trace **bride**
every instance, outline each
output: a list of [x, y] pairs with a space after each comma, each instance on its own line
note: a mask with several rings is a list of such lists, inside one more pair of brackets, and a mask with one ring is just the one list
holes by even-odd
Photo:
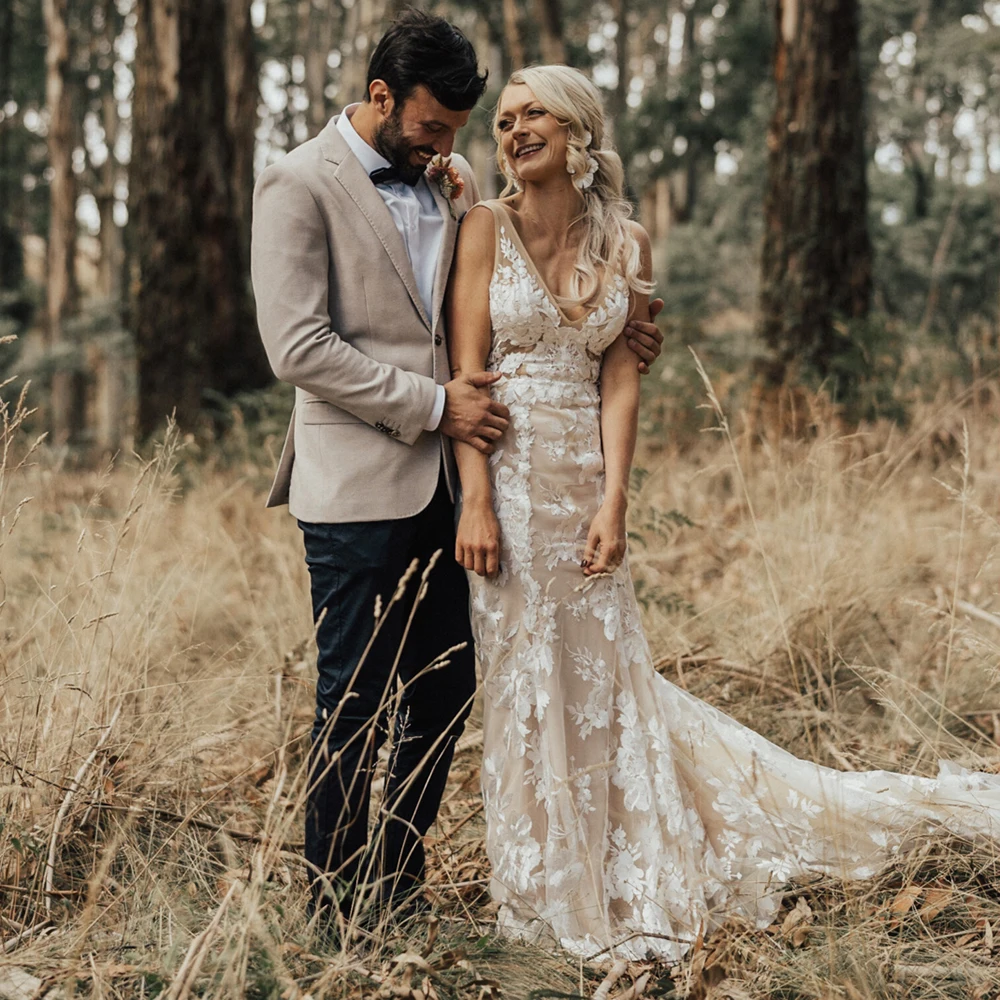
[[737, 912], [766, 927], [779, 907], [782, 884], [805, 871], [865, 878], [915, 836], [936, 831], [1000, 841], [1000, 778], [943, 764], [937, 780], [887, 772], [847, 773], [800, 760], [656, 674], [643, 632], [625, 552], [627, 485], [636, 436], [640, 376], [621, 334], [628, 317], [647, 318], [651, 271], [649, 237], [628, 216], [621, 161], [608, 144], [599, 93], [585, 76], [565, 66], [541, 66], [515, 72], [501, 95], [494, 123], [500, 165], [509, 182], [502, 198], [472, 208], [461, 227], [448, 300], [451, 362], [458, 373], [488, 370], [503, 374], [492, 391], [510, 409], [510, 426], [491, 458], [455, 442], [463, 495], [455, 553], [470, 575], [472, 621], [484, 682], [484, 755], [482, 781], [493, 896], [500, 904], [499, 930], [506, 935], [555, 943], [583, 957], [611, 950], [620, 958], [680, 957], [700, 933]]

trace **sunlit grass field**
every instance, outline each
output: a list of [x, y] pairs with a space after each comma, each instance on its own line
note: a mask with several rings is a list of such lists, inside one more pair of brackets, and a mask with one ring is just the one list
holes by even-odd
[[[24, 431], [14, 385], [7, 387], [0, 496], [0, 997], [413, 998], [669, 997], [792, 998], [988, 998], [1000, 996], [1000, 860], [983, 848], [939, 840], [922, 843], [870, 882], [845, 884], [829, 878], [792, 885], [777, 923], [764, 931], [733, 921], [705, 936], [680, 966], [593, 966], [493, 937], [478, 781], [478, 709], [463, 737], [439, 819], [430, 836], [432, 918], [328, 948], [309, 930], [305, 914], [307, 872], [301, 861], [304, 750], [312, 718], [313, 652], [307, 575], [295, 521], [262, 505], [271, 464], [265, 448], [209, 448], [172, 427], [153, 450], [83, 471]], [[1000, 596], [997, 580], [1000, 504], [1000, 404], [986, 385], [914, 410], [906, 428], [880, 423], [848, 431], [822, 398], [799, 397], [795, 434], [782, 433], [782, 420], [749, 422], [703, 396], [702, 432], [679, 431], [659, 389], [649, 390], [630, 512], [630, 558], [658, 670], [794, 752], [843, 769], [887, 768], [932, 775], [941, 756], [978, 769], [1000, 771]]]

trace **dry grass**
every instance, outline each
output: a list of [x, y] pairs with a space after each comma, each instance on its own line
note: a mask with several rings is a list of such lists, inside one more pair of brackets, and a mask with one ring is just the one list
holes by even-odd
[[[0, 817], [0, 996], [284, 998], [593, 996], [605, 972], [492, 937], [479, 804], [475, 713], [429, 844], [434, 920], [339, 951], [320, 948], [304, 922], [306, 873], [297, 861], [301, 836], [302, 760], [312, 712], [311, 630], [307, 577], [293, 520], [262, 507], [263, 469], [250, 464], [224, 469], [194, 459], [175, 428], [149, 459], [123, 458], [102, 472], [71, 471], [44, 445], [31, 452], [13, 397], [3, 414], [6, 457], [0, 476]], [[709, 433], [693, 443], [647, 440], [632, 511], [632, 559], [661, 672], [797, 753], [843, 768], [884, 767], [933, 774], [939, 755], [991, 770], [1000, 764], [1000, 605], [995, 570], [1000, 488], [1000, 416], [985, 406], [974, 413], [946, 407], [927, 412], [907, 435], [886, 426], [848, 437], [818, 416], [806, 440], [763, 442]], [[1000, 994], [1000, 866], [990, 853], [939, 840], [925, 845], [869, 882], [847, 885], [828, 879], [795, 886], [776, 925], [763, 932], [733, 922], [712, 935], [678, 968], [632, 966], [606, 993], [619, 998], [648, 970], [644, 996], [760, 998], [989, 998]]]

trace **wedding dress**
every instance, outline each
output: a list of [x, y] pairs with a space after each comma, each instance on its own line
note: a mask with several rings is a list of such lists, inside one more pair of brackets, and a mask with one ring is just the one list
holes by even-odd
[[626, 282], [617, 276], [601, 304], [580, 322], [570, 322], [542, 281], [501, 202], [490, 202], [496, 228], [496, 257], [489, 293], [493, 343], [486, 367], [505, 374], [492, 391], [511, 411], [511, 425], [490, 461], [494, 505], [501, 529], [501, 573], [491, 580], [470, 573], [472, 622], [484, 683], [484, 754], [482, 780], [493, 898], [500, 904], [498, 928], [503, 935], [558, 944], [583, 958], [613, 947], [615, 958], [680, 957], [697, 937], [730, 914], [743, 914], [762, 928], [771, 922], [780, 904], [782, 886], [793, 876], [817, 871], [857, 879], [871, 874], [917, 835], [940, 831], [972, 839], [1000, 839], [1000, 778], [943, 764], [936, 780], [888, 772], [844, 773], [797, 758], [657, 674], [642, 629], [627, 560], [611, 575], [587, 581], [580, 566], [588, 529], [602, 499], [603, 479], [598, 382], [602, 354], [623, 329], [630, 303]]

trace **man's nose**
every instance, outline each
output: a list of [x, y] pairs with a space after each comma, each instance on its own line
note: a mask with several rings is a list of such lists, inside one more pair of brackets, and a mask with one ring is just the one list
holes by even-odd
[[434, 147], [438, 154], [445, 158], [451, 155], [454, 145], [455, 139], [455, 135], [448, 135], [440, 139], [434, 143]]

